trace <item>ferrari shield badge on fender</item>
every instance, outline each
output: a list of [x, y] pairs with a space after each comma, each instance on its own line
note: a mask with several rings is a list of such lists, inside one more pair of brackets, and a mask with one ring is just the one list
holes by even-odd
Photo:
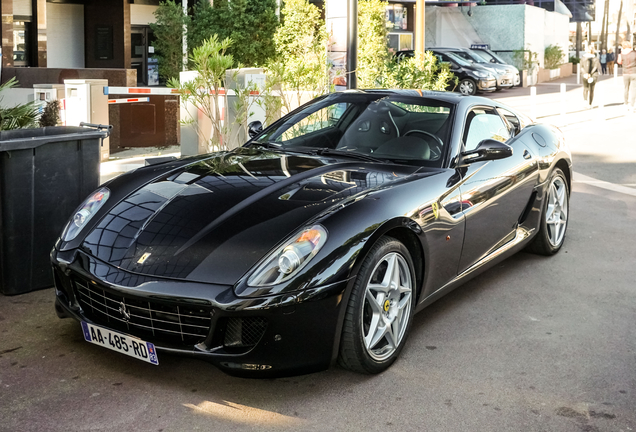
[[139, 264], [143, 264], [148, 258], [151, 254], [152, 253], [147, 252], [146, 254], [145, 252], [137, 262]]

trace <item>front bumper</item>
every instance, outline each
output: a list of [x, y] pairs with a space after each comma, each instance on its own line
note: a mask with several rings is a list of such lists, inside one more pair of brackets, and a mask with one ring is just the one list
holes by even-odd
[[512, 88], [515, 82], [515, 78], [513, 74], [511, 73], [507, 73], [509, 74], [505, 74], [497, 76], [497, 88]]
[[[342, 302], [348, 281], [341, 282], [304, 291], [268, 297], [240, 298], [235, 295], [231, 286], [195, 283], [144, 277], [119, 270], [78, 251], [71, 263], [56, 259], [55, 250], [52, 254], [53, 271], [56, 289], [56, 311], [60, 317], [68, 317], [105, 327], [111, 330], [134, 336], [155, 344], [160, 358], [163, 352], [198, 357], [212, 363], [228, 374], [249, 377], [269, 377], [301, 374], [327, 369], [335, 358], [340, 331]], [[119, 308], [125, 304], [132, 317], [125, 319]]]
[[477, 86], [479, 91], [495, 91], [497, 87], [497, 83], [496, 79], [492, 78], [494, 79], [481, 79], [477, 82]]

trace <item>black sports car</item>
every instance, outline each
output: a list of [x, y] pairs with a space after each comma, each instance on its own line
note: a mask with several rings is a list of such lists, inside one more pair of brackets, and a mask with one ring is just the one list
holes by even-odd
[[523, 248], [550, 256], [562, 247], [567, 226], [572, 157], [558, 128], [533, 123], [522, 114], [488, 99], [443, 92], [395, 91], [348, 91], [317, 98], [261, 131], [256, 123], [251, 125], [252, 140], [239, 149], [154, 164], [114, 178], [86, 199], [68, 223], [51, 254], [56, 287], [56, 310], [59, 316], [79, 319], [86, 340], [154, 364], [165, 353], [187, 354], [208, 360], [230, 374], [265, 377], [322, 370], [337, 360], [343, 367], [362, 373], [378, 373], [390, 366], [402, 350], [414, 314], [467, 280]]

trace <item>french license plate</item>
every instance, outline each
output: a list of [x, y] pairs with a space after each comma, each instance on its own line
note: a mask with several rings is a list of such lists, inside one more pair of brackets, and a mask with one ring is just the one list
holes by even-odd
[[89, 342], [155, 365], [158, 365], [158, 359], [155, 347], [152, 343], [143, 341], [140, 339], [125, 335], [82, 321], [81, 324], [85, 340]]

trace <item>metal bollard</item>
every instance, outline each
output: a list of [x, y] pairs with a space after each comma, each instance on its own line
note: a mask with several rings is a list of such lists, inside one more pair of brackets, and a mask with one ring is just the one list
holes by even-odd
[[560, 87], [560, 115], [565, 118], [566, 112], [566, 84], [561, 82]]
[[577, 63], [577, 78], [576, 76], [577, 82], [576, 80], [577, 85], [581, 84], [580, 79], [580, 63]]
[[613, 69], [614, 75], [614, 85], [617, 86], [618, 86], [618, 64], [615, 64], [614, 67], [614, 71]]
[[531, 105], [530, 110], [530, 114], [533, 120], [536, 120], [536, 88], [537, 87], [534, 86], [530, 87], [531, 92], [530, 95], [530, 101]]

